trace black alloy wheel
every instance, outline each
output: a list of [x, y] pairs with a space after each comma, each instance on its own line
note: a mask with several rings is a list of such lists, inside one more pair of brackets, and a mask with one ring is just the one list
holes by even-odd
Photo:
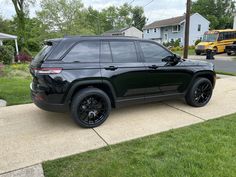
[[101, 90], [94, 88], [86, 88], [88, 89], [84, 89], [77, 94], [75, 96], [72, 103], [71, 110], [72, 116], [77, 124], [85, 128], [91, 128], [96, 127], [102, 124], [107, 118], [109, 114], [111, 109], [111, 105], [109, 97]]
[[202, 107], [206, 105], [210, 100], [212, 95], [213, 89], [213, 88], [212, 84], [210, 80], [205, 78], [199, 78], [197, 79], [196, 79], [192, 87], [188, 93], [187, 94], [185, 98], [185, 99], [187, 103], [188, 104], [195, 107]]

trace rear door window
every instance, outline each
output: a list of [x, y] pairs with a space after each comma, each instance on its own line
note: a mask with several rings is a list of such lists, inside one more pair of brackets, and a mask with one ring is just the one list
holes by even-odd
[[99, 62], [99, 41], [84, 41], [75, 45], [64, 58], [63, 61], [68, 62], [82, 62], [80, 63], [89, 62]]
[[100, 61], [103, 62], [112, 62], [112, 57], [110, 47], [109, 42], [105, 41], [102, 41], [101, 44], [101, 57]]
[[136, 50], [134, 42], [130, 41], [111, 41], [110, 43], [112, 55], [113, 57], [113, 62], [120, 63], [129, 63], [138, 62], [138, 59]]

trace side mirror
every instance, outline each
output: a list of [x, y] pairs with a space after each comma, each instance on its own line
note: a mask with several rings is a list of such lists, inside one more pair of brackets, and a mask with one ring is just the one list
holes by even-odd
[[168, 63], [173, 62], [173, 56], [168, 56], [164, 58], [163, 57], [162, 62], [167, 62]]
[[162, 59], [162, 62], [171, 63], [178, 63], [180, 61], [181, 57], [175, 54], [174, 55], [168, 56]]

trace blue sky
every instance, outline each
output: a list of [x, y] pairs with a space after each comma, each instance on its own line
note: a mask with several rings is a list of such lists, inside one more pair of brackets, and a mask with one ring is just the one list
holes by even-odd
[[[154, 1], [145, 7], [144, 9], [146, 17], [149, 19], [148, 23], [150, 23], [156, 20], [157, 20], [174, 17], [175, 16], [182, 15], [185, 11], [185, 6], [186, 0], [154, 0]], [[112, 5], [118, 6], [126, 2], [128, 3], [132, 1], [133, 0], [82, 0], [82, 1], [86, 7], [91, 6], [96, 9], [101, 10], [101, 9], [109, 6]], [[11, 0], [0, 0], [0, 15], [4, 17], [5, 18], [11, 18], [15, 13]], [[33, 7], [31, 7], [30, 14], [30, 16], [35, 16], [35, 11], [40, 10], [40, 8], [39, 1], [36, 0], [37, 4]], [[143, 6], [152, 0], [134, 0], [132, 4], [132, 5], [136, 5]]]

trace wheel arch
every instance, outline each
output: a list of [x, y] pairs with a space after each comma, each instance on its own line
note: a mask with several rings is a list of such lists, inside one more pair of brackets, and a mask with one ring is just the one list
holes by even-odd
[[216, 79], [216, 75], [215, 72], [211, 71], [202, 71], [195, 73], [195, 74], [192, 79], [188, 87], [187, 86], [186, 94], [187, 94], [189, 90], [190, 90], [194, 83], [197, 78], [202, 78], [200, 77], [205, 78], [206, 78], [210, 80], [214, 89], [215, 85]]
[[72, 85], [66, 95], [64, 99], [63, 99], [65, 103], [68, 103], [70, 105], [72, 99], [75, 94], [80, 90], [86, 88], [90, 88], [92, 87], [97, 88], [103, 91], [107, 94], [111, 101], [112, 107], [116, 107], [115, 101], [116, 99], [116, 95], [114, 90], [112, 86], [108, 81], [96, 80], [91, 80], [87, 81], [76, 81], [70, 84]]

